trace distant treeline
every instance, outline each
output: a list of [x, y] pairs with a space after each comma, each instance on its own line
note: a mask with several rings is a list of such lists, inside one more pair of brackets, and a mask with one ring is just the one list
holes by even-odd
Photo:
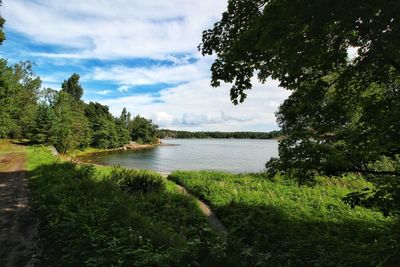
[[277, 138], [281, 136], [281, 131], [261, 132], [222, 132], [216, 131], [212, 132], [208, 131], [207, 132], [203, 131], [192, 132], [188, 131], [180, 131], [165, 129], [159, 129], [158, 132], [158, 138], [185, 138], [183, 139], [191, 138], [217, 138], [221, 139], [225, 138], [244, 139], [270, 139]]

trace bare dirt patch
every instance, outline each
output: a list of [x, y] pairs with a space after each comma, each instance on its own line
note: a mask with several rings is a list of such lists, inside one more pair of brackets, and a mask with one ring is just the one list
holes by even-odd
[[0, 147], [0, 266], [34, 266], [36, 261], [35, 256], [36, 251], [35, 246], [37, 238], [38, 221], [33, 212], [29, 204], [29, 191], [27, 178], [28, 176], [24, 166], [26, 161], [25, 154], [26, 147], [3, 142]]

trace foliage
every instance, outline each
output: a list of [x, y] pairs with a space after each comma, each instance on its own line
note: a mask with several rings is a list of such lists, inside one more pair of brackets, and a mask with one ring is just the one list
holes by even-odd
[[155, 191], [159, 191], [164, 189], [165, 183], [165, 179], [159, 174], [152, 171], [146, 170], [134, 170], [126, 169], [119, 167], [114, 167], [114, 168], [111, 174], [111, 179], [124, 190], [131, 192], [137, 192], [146, 193]]
[[400, 188], [398, 184], [398, 179], [391, 174], [387, 175], [381, 174], [378, 172], [385, 171], [400, 173], [400, 156], [396, 156], [394, 160], [387, 157], [383, 157], [378, 161], [368, 167], [379, 174], [367, 174], [367, 179], [371, 181], [375, 186], [373, 187], [367, 187], [357, 192], [353, 192], [343, 199], [352, 206], [363, 204], [361, 205], [371, 208], [376, 208], [384, 213], [384, 215], [400, 215]]
[[185, 138], [183, 139], [190, 138], [220, 138], [255, 139], [268, 139], [277, 138], [281, 136], [280, 131], [262, 132], [198, 132], [180, 131], [165, 129], [160, 129], [157, 133], [159, 138]]
[[253, 1], [231, 0], [221, 20], [215, 24], [213, 28], [203, 32], [203, 42], [199, 47], [203, 54], [216, 54], [217, 58], [212, 66], [212, 84], [218, 86], [220, 81], [229, 82], [234, 82], [231, 92], [232, 99], [236, 102], [238, 97], [241, 102], [245, 99], [244, 90], [251, 88], [251, 79], [255, 70], [259, 79], [263, 81], [270, 77], [278, 79], [283, 87], [295, 90], [304, 82], [313, 81], [341, 68], [348, 65], [347, 56], [347, 48], [353, 47], [358, 49], [358, 55], [349, 69], [366, 68], [381, 75], [374, 78], [385, 80], [385, 73], [393, 67], [399, 70], [399, 63], [394, 59], [399, 58], [399, 40], [398, 35], [400, 27], [397, 21], [400, 4], [396, 1], [363, 1], [359, 0], [355, 2], [326, 0], [313, 2], [305, 5], [303, 1], [276, 1], [257, 0]]
[[137, 114], [129, 123], [129, 127], [128, 127], [130, 134], [132, 140], [135, 141], [140, 144], [154, 143], [158, 143], [157, 134], [157, 130], [158, 126], [153, 124], [152, 121], [138, 115]]
[[222, 266], [224, 248], [223, 244], [209, 226], [207, 221], [200, 211], [194, 199], [177, 193], [167, 183], [166, 190], [144, 194], [129, 193], [124, 191], [110, 178], [109, 169], [100, 169], [85, 165], [78, 165], [68, 162], [61, 162], [54, 158], [45, 147], [30, 147], [29, 152], [28, 170], [32, 179], [31, 186], [33, 202], [41, 221], [41, 240], [43, 251], [41, 262], [44, 266]]
[[96, 102], [96, 103], [91, 102], [85, 106], [85, 114], [89, 121], [90, 128], [92, 133], [91, 146], [104, 149], [121, 147], [125, 144], [129, 143], [130, 139], [128, 129], [124, 126], [124, 122], [119, 119], [114, 118], [109, 111], [108, 107]]
[[36, 143], [49, 144], [53, 144], [54, 142], [52, 134], [52, 130], [54, 119], [54, 110], [49, 106], [43, 103], [39, 103], [37, 110], [37, 113], [35, 118], [31, 129], [28, 136], [30, 140]]
[[88, 121], [85, 116], [83, 102], [77, 101], [68, 94], [64, 92], [60, 92], [58, 96], [57, 101], [54, 106], [54, 119], [51, 134], [55, 141], [54, 144], [60, 153], [65, 153], [71, 149], [84, 147], [89, 144], [90, 140]]
[[263, 174], [246, 174], [238, 175], [220, 172], [200, 171], [175, 171], [168, 178], [182, 185], [195, 195], [209, 203], [220, 220], [228, 228], [228, 247], [229, 255], [238, 266], [375, 266], [383, 262], [387, 263], [396, 258], [397, 252], [392, 249], [394, 234], [391, 228], [395, 226], [393, 218], [385, 218], [379, 213], [363, 208], [352, 209], [341, 201], [342, 197], [352, 191], [361, 189], [372, 185], [355, 177], [332, 178], [318, 177], [315, 186], [298, 186], [296, 181], [284, 176], [277, 175], [271, 179], [266, 179]]
[[[382, 170], [378, 173], [369, 167], [382, 157], [386, 157], [393, 161], [400, 153], [400, 106], [400, 64], [399, 60], [400, 32], [399, 16], [400, 2], [392, 0], [388, 1], [337, 1], [329, 0], [312, 2], [305, 5], [303, 1], [270, 1], [262, 0], [252, 1], [230, 0], [227, 10], [213, 28], [203, 33], [203, 43], [199, 46], [204, 54], [216, 53], [217, 57], [212, 66], [212, 85], [219, 86], [220, 81], [233, 82], [231, 90], [231, 98], [234, 103], [243, 102], [246, 96], [245, 91], [251, 88], [253, 74], [257, 73], [258, 79], [263, 83], [269, 78], [278, 79], [281, 86], [294, 92], [281, 106], [278, 113], [278, 122], [286, 139], [282, 140], [279, 145], [279, 159], [272, 159], [266, 166], [271, 171], [281, 171], [298, 177], [303, 183], [319, 174], [336, 175], [349, 172], [358, 172], [380, 176], [382, 181], [388, 181], [383, 175], [390, 175], [388, 170]], [[392, 194], [382, 205], [392, 205], [396, 198]], [[358, 52], [351, 59], [348, 53], [351, 49]], [[392, 180], [399, 178], [399, 173], [392, 173]]]
[[128, 128], [129, 126], [129, 124], [131, 120], [131, 116], [130, 112], [127, 112], [127, 108], [126, 110], [125, 106], [121, 112], [120, 118], [119, 119], [122, 123], [125, 128]]
[[0, 59], [0, 132], [0, 138], [22, 138], [27, 137], [35, 116], [36, 110], [37, 93], [41, 83], [40, 78], [33, 73], [32, 67], [32, 63], [28, 62], [21, 62], [11, 67], [7, 66], [7, 61], [3, 59]]
[[68, 80], [64, 80], [64, 81], [62, 84], [62, 91], [71, 95], [71, 96], [74, 100], [79, 101], [81, 98], [83, 94], [83, 89], [79, 82], [80, 77], [78, 74], [74, 73]]

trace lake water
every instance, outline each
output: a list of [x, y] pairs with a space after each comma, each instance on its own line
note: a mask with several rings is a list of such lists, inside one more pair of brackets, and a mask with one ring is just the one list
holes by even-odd
[[108, 165], [119, 165], [125, 167], [137, 169], [149, 169], [164, 173], [168, 173], [174, 170], [219, 170], [237, 173], [244, 172], [257, 172], [263, 170], [266, 162], [272, 157], [278, 157], [278, 144], [276, 140], [227, 139], [170, 139], [161, 141], [165, 144], [173, 144], [177, 146], [160, 146], [153, 148], [141, 150], [116, 151], [85, 156], [81, 160], [97, 164]]

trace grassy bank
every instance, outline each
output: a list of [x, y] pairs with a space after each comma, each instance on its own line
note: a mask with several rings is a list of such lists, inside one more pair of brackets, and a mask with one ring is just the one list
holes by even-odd
[[[70, 163], [53, 157], [48, 149], [43, 147], [29, 147], [28, 152], [28, 170], [31, 177], [32, 199], [42, 221], [41, 234], [43, 253], [42, 266], [377, 266], [393, 266], [390, 256], [394, 254], [393, 235], [394, 218], [384, 218], [380, 213], [362, 208], [352, 209], [341, 200], [348, 193], [368, 186], [368, 182], [352, 177], [337, 179], [319, 178], [315, 185], [299, 187], [295, 181], [277, 176], [271, 181], [260, 174], [237, 175], [219, 172], [199, 171], [176, 171], [169, 176], [170, 182], [152, 171], [131, 171], [120, 168], [90, 166]], [[193, 198], [179, 193], [174, 182], [183, 185], [191, 193], [210, 204], [228, 231], [228, 236], [223, 240], [213, 231]]]
[[[224, 245], [209, 226], [207, 221], [199, 209], [194, 199], [177, 193], [174, 185], [164, 180], [157, 173], [139, 171], [126, 173], [122, 170], [116, 171], [111, 168], [97, 168], [60, 161], [52, 156], [48, 149], [41, 147], [30, 147], [28, 151], [28, 170], [31, 176], [32, 200], [41, 220], [41, 233], [43, 252], [42, 265], [49, 266], [220, 266], [224, 255]], [[142, 182], [151, 186], [142, 188]], [[141, 183], [136, 183], [138, 178]]]
[[350, 177], [341, 179], [328, 179], [320, 178], [314, 187], [307, 186], [299, 187], [295, 182], [278, 176], [272, 181], [264, 178], [260, 175], [237, 175], [219, 172], [202, 171], [198, 172], [178, 171], [172, 173], [169, 178], [185, 187], [195, 195], [209, 203], [228, 230], [229, 253], [235, 257], [238, 265], [243, 266], [375, 266], [385, 261], [390, 253], [391, 230], [394, 220], [390, 218], [385, 218], [379, 213], [362, 208], [352, 209], [340, 200], [349, 192], [363, 188], [368, 184], [364, 181]]

